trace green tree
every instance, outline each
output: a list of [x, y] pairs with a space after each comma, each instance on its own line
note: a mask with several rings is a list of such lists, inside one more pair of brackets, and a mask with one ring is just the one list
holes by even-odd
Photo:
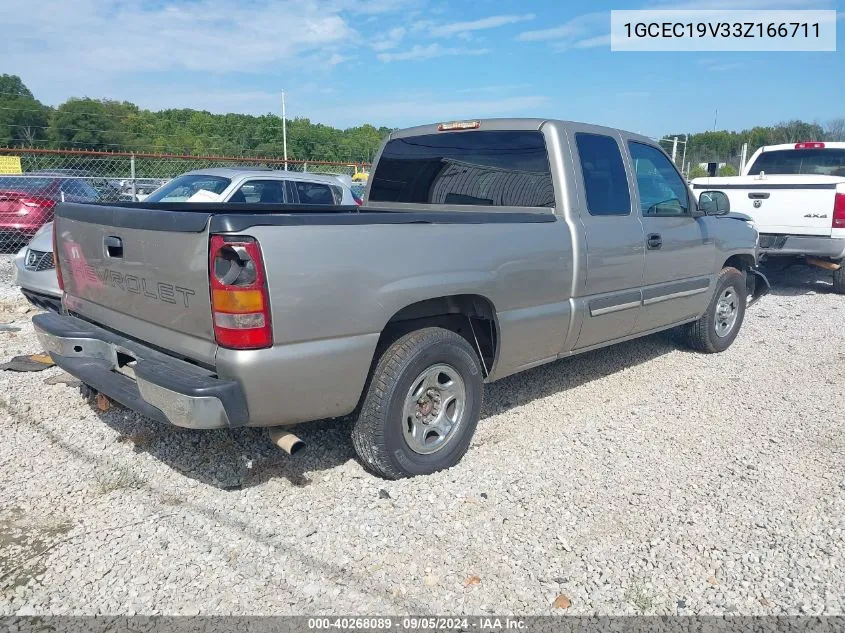
[[10, 146], [35, 147], [45, 139], [48, 121], [49, 109], [34, 98], [31, 92], [17, 75], [2, 74], [0, 78], [0, 146]]
[[705, 177], [708, 175], [706, 169], [697, 164], [692, 166], [689, 172], [689, 178], [691, 179]]
[[0, 95], [22, 98], [34, 99], [34, 95], [23, 82], [18, 75], [2, 74], [0, 77]]
[[123, 145], [124, 130], [121, 129], [120, 108], [111, 102], [85, 98], [72, 98], [59, 106], [53, 114], [49, 128], [49, 138], [53, 146], [58, 148], [89, 149], [116, 149]]
[[738, 171], [732, 164], [726, 164], [718, 169], [717, 175], [721, 177], [729, 177], [738, 175]]

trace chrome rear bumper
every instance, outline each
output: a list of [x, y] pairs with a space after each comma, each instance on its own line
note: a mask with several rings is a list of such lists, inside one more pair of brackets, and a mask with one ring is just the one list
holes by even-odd
[[170, 356], [75, 317], [46, 312], [32, 319], [38, 339], [57, 365], [101, 393], [150, 418], [187, 428], [203, 429], [245, 426], [249, 417], [245, 398], [238, 382], [219, 378], [213, 372]]

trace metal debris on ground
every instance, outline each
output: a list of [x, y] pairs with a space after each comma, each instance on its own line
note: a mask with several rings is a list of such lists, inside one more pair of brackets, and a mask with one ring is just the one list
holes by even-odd
[[63, 372], [57, 375], [46, 378], [44, 381], [45, 384], [53, 385], [58, 384], [64, 384], [73, 387], [79, 386], [82, 382], [69, 374]]
[[28, 355], [16, 356], [9, 361], [0, 365], [0, 370], [5, 370], [19, 372], [30, 372], [41, 371], [55, 365], [49, 355], [43, 354]]

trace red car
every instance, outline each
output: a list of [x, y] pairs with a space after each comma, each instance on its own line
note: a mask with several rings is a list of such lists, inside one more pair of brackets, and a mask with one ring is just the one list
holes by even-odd
[[55, 203], [62, 201], [85, 202], [96, 202], [101, 200], [96, 189], [83, 179], [52, 176], [23, 176], [0, 176], [0, 247], [4, 250], [28, 242], [43, 224], [52, 220]]

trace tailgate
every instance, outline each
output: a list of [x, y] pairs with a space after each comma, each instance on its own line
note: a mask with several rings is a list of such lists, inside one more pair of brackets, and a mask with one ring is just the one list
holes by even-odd
[[86, 205], [66, 204], [59, 206], [55, 220], [58, 256], [65, 289], [65, 304], [69, 310], [105, 327], [198, 361], [213, 363], [216, 348], [209, 299], [207, 214]]
[[752, 217], [760, 233], [825, 236], [831, 236], [832, 219], [837, 183], [842, 182], [841, 178], [817, 176], [772, 176], [766, 179], [750, 177], [696, 179], [693, 186], [698, 190], [712, 189], [722, 191], [729, 197], [732, 211], [743, 213]]

